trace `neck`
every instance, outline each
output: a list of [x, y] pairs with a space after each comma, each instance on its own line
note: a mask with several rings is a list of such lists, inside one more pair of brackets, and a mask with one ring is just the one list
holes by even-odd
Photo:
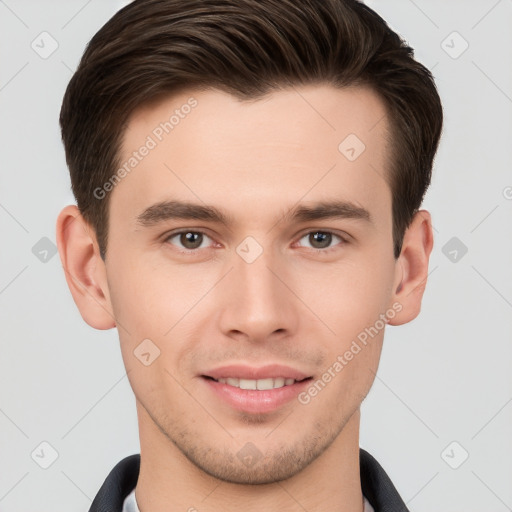
[[195, 465], [164, 435], [151, 419], [142, 405], [137, 401], [141, 447], [141, 464], [136, 490], [136, 499], [141, 512], [171, 512], [175, 511], [202, 512], [237, 512], [242, 509], [246, 512], [258, 512], [262, 510], [269, 512], [318, 512], [326, 510], [340, 512], [363, 512], [359, 460], [359, 429], [360, 413], [359, 408], [348, 420], [342, 431], [328, 448], [308, 466], [291, 478], [267, 484], [247, 485], [223, 481], [209, 475]]

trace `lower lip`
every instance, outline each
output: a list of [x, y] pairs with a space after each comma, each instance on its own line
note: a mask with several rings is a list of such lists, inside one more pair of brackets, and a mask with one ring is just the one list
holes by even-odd
[[303, 381], [279, 388], [268, 390], [247, 390], [238, 388], [225, 383], [221, 383], [209, 378], [203, 377], [203, 379], [214, 393], [234, 408], [238, 410], [250, 413], [265, 413], [273, 411], [297, 397], [300, 392], [310, 384], [311, 378]]

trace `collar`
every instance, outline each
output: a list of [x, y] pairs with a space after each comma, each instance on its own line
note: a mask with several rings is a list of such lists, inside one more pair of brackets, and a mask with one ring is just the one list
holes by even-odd
[[[405, 504], [385, 471], [375, 458], [364, 449], [360, 448], [360, 472], [362, 492], [376, 512], [409, 512]], [[122, 512], [124, 500], [136, 486], [140, 468], [140, 454], [133, 454], [120, 461], [111, 471], [104, 482], [91, 505], [89, 512]]]

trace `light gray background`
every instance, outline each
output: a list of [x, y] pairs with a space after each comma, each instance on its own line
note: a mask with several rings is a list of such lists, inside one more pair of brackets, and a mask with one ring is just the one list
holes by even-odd
[[[378, 376], [362, 408], [361, 446], [370, 451], [385, 468], [412, 512], [500, 512], [512, 509], [512, 112], [512, 0], [450, 1], [405, 0], [367, 1], [416, 49], [416, 57], [433, 71], [445, 108], [445, 126], [432, 184], [424, 205], [433, 215], [435, 242], [421, 316], [408, 325], [388, 328]], [[111, 468], [123, 457], [139, 451], [135, 404], [120, 354], [117, 331], [95, 331], [83, 322], [68, 290], [58, 254], [47, 253], [44, 263], [43, 236], [55, 243], [55, 219], [63, 205], [74, 203], [60, 139], [58, 116], [64, 90], [88, 40], [124, 2], [99, 0], [0, 0], [0, 218], [2, 238], [0, 272], [1, 355], [0, 360], [0, 512], [85, 511]], [[45, 30], [59, 44], [55, 52], [44, 59], [31, 47], [32, 41], [51, 50], [51, 40], [40, 35]], [[468, 248], [464, 256], [459, 248], [456, 262], [450, 240], [455, 237]], [[46, 470], [38, 464], [51, 462], [51, 448], [40, 443], [47, 441], [59, 456]], [[469, 46], [460, 56], [466, 40]]]

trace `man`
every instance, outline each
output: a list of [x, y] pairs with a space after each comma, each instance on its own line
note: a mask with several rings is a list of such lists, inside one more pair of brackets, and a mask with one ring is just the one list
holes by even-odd
[[61, 114], [62, 133], [76, 204], [64, 207], [57, 221], [58, 247], [69, 288], [85, 322], [98, 329], [118, 328], [122, 355], [137, 405], [141, 453], [122, 460], [107, 478], [91, 506], [91, 511], [299, 511], [407, 511], [403, 500], [378, 462], [359, 446], [360, 407], [376, 376], [386, 324], [399, 325], [413, 320], [420, 311], [433, 241], [430, 213], [419, 208], [428, 185], [442, 127], [442, 107], [430, 72], [413, 59], [413, 52], [373, 10], [354, 0], [137, 0], [118, 12], [91, 40], [65, 94]]

